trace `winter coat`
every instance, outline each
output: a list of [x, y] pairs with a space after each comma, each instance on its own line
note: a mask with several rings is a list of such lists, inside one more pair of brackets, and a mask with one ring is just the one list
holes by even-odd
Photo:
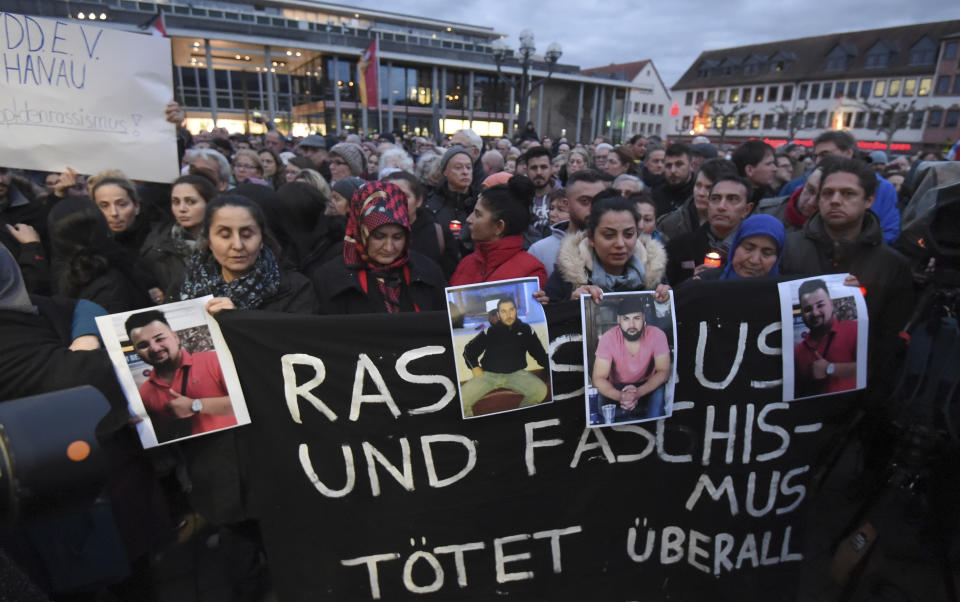
[[178, 244], [172, 233], [172, 229], [179, 226], [168, 222], [159, 224], [152, 229], [143, 244], [141, 251], [142, 261], [158, 281], [158, 285], [164, 293], [168, 300], [176, 300], [175, 296], [183, 281], [186, 267], [192, 253], [192, 248], [185, 244]]
[[541, 289], [546, 285], [547, 275], [543, 264], [533, 256], [523, 250], [523, 238], [520, 234], [505, 237], [495, 241], [480, 243], [475, 243], [475, 251], [462, 259], [450, 281], [450, 286], [457, 286], [492, 281], [534, 276], [538, 278]]
[[[558, 252], [555, 270], [549, 279], [545, 290], [551, 303], [570, 300], [573, 291], [577, 288], [591, 283], [590, 276], [594, 267], [594, 254], [585, 230], [565, 237]], [[662, 283], [667, 263], [667, 254], [662, 244], [645, 235], [641, 235], [634, 246], [634, 254], [645, 268], [643, 283], [644, 289], [652, 290]]]
[[682, 205], [671, 211], [665, 214], [658, 214], [657, 229], [662, 235], [666, 242], [697, 229], [700, 226], [698, 213], [691, 195]]
[[318, 304], [317, 296], [310, 280], [299, 272], [281, 269], [280, 274], [279, 288], [276, 294], [264, 300], [262, 304], [258, 309], [268, 311], [302, 314], [317, 314]]
[[[319, 297], [321, 314], [344, 314], [385, 313], [386, 309], [383, 302], [376, 293], [370, 294], [364, 291], [358, 275], [359, 270], [348, 268], [342, 256], [333, 259], [309, 274], [311, 280]], [[415, 251], [410, 251], [408, 264], [410, 273], [410, 279], [401, 296], [401, 311], [420, 311], [447, 310], [444, 292], [446, 284], [442, 271], [434, 261]], [[371, 278], [367, 288], [370, 293], [376, 290]]]
[[455, 238], [448, 229], [442, 228], [436, 221], [432, 213], [424, 208], [420, 208], [417, 213], [416, 220], [411, 223], [411, 232], [410, 249], [428, 257], [438, 264], [443, 271], [445, 277], [449, 278], [455, 270], [460, 260], [459, 246]]

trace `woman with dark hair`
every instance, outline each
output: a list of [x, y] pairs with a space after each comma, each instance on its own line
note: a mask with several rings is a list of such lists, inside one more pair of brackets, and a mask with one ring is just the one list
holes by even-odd
[[316, 167], [313, 161], [306, 157], [298, 156], [290, 159], [286, 164], [283, 170], [284, 178], [286, 182], [294, 181], [299, 172], [304, 169], [315, 169]]
[[621, 147], [616, 147], [609, 151], [603, 168], [607, 173], [615, 178], [624, 174], [634, 174], [635, 170], [632, 156], [625, 150]]
[[173, 221], [164, 221], [153, 228], [143, 245], [141, 255], [145, 264], [157, 278], [160, 287], [168, 301], [174, 300], [183, 280], [185, 269], [201, 238], [206, 205], [216, 196], [217, 190], [207, 178], [197, 175], [185, 175], [175, 180], [171, 188], [171, 208]]
[[272, 187], [276, 190], [287, 181], [285, 177], [284, 170], [285, 165], [281, 157], [274, 150], [267, 148], [263, 148], [257, 151], [263, 170], [263, 179], [270, 183]]
[[474, 245], [474, 252], [462, 259], [451, 279], [451, 285], [456, 286], [491, 281], [534, 276], [538, 278], [541, 287], [545, 285], [547, 277], [543, 264], [533, 256], [523, 250], [523, 235], [530, 222], [530, 208], [535, 192], [535, 186], [528, 177], [520, 175], [511, 177], [507, 183], [486, 188], [480, 195], [473, 211], [467, 219]]
[[321, 301], [321, 313], [335, 314], [376, 313], [445, 310], [444, 278], [439, 266], [429, 258], [410, 249], [410, 231], [407, 200], [402, 190], [392, 182], [377, 182], [366, 183], [354, 193], [351, 201], [342, 255], [328, 262], [310, 275]]
[[448, 230], [441, 227], [434, 218], [432, 213], [422, 208], [426, 195], [426, 189], [417, 177], [407, 171], [396, 171], [384, 177], [382, 181], [388, 181], [398, 186], [406, 194], [411, 230], [410, 248], [434, 260], [442, 269], [446, 277], [452, 275], [460, 259], [459, 246]]
[[126, 252], [111, 238], [108, 223], [102, 211], [89, 198], [69, 197], [55, 204], [48, 216], [49, 231], [51, 242], [51, 276], [53, 293], [68, 297], [91, 300], [114, 314], [152, 305], [144, 283], [149, 279], [130, 262]]
[[209, 313], [215, 313], [224, 309], [257, 309], [295, 313], [315, 313], [316, 298], [309, 281], [300, 273], [281, 269], [276, 256], [277, 245], [266, 226], [265, 216], [258, 205], [244, 196], [232, 194], [219, 196], [207, 204], [204, 220], [203, 242], [190, 259], [179, 297], [183, 300], [212, 294], [216, 297], [207, 303]]
[[613, 191], [603, 191], [593, 200], [587, 230], [565, 237], [557, 256], [556, 267], [545, 288], [538, 296], [539, 301], [559, 302], [579, 299], [582, 294], [589, 294], [598, 302], [605, 292], [619, 292], [657, 289], [658, 299], [665, 298], [668, 287], [662, 284], [667, 258], [663, 245], [640, 233], [639, 218], [635, 204]]

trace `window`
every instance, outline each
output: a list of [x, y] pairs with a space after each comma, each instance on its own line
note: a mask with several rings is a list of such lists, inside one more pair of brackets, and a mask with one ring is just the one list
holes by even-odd
[[767, 92], [767, 98], [768, 102], [774, 102], [777, 100], [778, 88], [777, 86], [770, 86]]
[[879, 41], [866, 53], [866, 62], [865, 66], [868, 68], [884, 68], [888, 66], [891, 54], [891, 50], [884, 41]]
[[768, 130], [772, 129], [774, 124], [774, 114], [766, 114], [763, 119], [763, 129]]
[[845, 82], [837, 82], [835, 86], [834, 93], [834, 98], [843, 98], [845, 91]]
[[944, 126], [948, 128], [953, 128], [957, 126], [960, 119], [960, 110], [954, 109], [946, 111]]
[[910, 127], [912, 129], [920, 129], [923, 127], [924, 111], [914, 111], [911, 116]]
[[876, 129], [879, 124], [879, 113], [875, 112], [870, 112], [867, 123], [867, 127], [872, 129]]
[[683, 130], [685, 130], [689, 129], [690, 123], [690, 117], [688, 116], [684, 116], [682, 120], [682, 124], [681, 126]]
[[727, 92], [724, 88], [724, 90], [719, 90], [718, 93], [717, 100], [718, 104], [724, 104], [726, 101], [726, 96]]
[[932, 128], [935, 127], [940, 127], [943, 115], [943, 111], [940, 109], [930, 109], [929, 114], [928, 127]]
[[850, 128], [852, 123], [853, 113], [849, 111], [843, 113], [843, 127]]
[[865, 114], [866, 113], [857, 111], [855, 114], [854, 121], [854, 128], [864, 128]]
[[[664, 107], [664, 105], [658, 103], [657, 108], [657, 114], [659, 115], [663, 115]], [[659, 132], [660, 126], [658, 125], [657, 124], [657, 130], [659, 134]]]
[[648, 112], [649, 108], [648, 103], [643, 103], [641, 106], [641, 113], [645, 114]]
[[935, 94], [940, 95], [945, 95], [949, 93], [950, 76], [944, 75], [937, 78]]
[[889, 81], [889, 82], [887, 95], [891, 97], [896, 96], [899, 94], [901, 88], [902, 80], [898, 79], [893, 79]]
[[781, 101], [788, 101], [792, 99], [792, 95], [793, 87], [792, 85], [784, 85], [782, 89], [781, 97]]
[[743, 88], [741, 98], [743, 103], [747, 103], [750, 101], [751, 93], [751, 88]]
[[631, 127], [631, 133], [633, 134], [637, 134], [638, 132], [638, 123], [634, 122]]
[[838, 71], [843, 70], [846, 68], [849, 56], [847, 50], [838, 44], [827, 56], [827, 64], [826, 69], [829, 71]]
[[764, 102], [764, 89], [762, 86], [758, 86], [755, 90], [755, 94], [754, 101], [757, 102]]
[[713, 120], [713, 124], [715, 129], [719, 130], [723, 128], [724, 118], [721, 116], [716, 116]]
[[932, 84], [932, 77], [924, 77], [920, 79], [918, 92], [918, 96], [929, 96]]
[[803, 100], [807, 99], [808, 84], [800, 84], [798, 92], [798, 99]]
[[689, 106], [693, 104], [693, 92], [687, 92], [685, 98], [685, 106]]
[[849, 82], [847, 86], [847, 98], [855, 99], [857, 95], [859, 82]]
[[785, 113], [781, 113], [777, 115], [777, 123], [776, 125], [777, 129], [786, 130], [788, 121], [788, 115]]
[[823, 129], [827, 127], [827, 111], [820, 111], [817, 116], [817, 128]]
[[707, 93], [707, 100], [711, 102], [711, 103], [714, 101], [715, 97], [715, 91], [710, 89]]
[[820, 93], [820, 83], [813, 83], [810, 87], [810, 94], [809, 96], [811, 100], [819, 99]]
[[731, 103], [739, 103], [740, 97], [739, 88], [735, 88], [730, 90], [730, 94], [729, 98]]
[[947, 42], [944, 46], [943, 59], [955, 59], [957, 56], [958, 42], [953, 41]]
[[925, 36], [912, 47], [911, 52], [910, 65], [931, 65], [935, 63], [936, 57], [937, 45], [930, 38]]
[[697, 92], [696, 93], [696, 103], [699, 105], [704, 99], [704, 93], [703, 91], [699, 91]]
[[872, 87], [872, 81], [868, 80], [861, 83], [860, 90], [860, 94], [861, 98], [869, 98]]
[[917, 81], [915, 78], [907, 78], [904, 83], [903, 96], [907, 97], [911, 97], [915, 95], [916, 91]]
[[816, 112], [807, 112], [805, 116], [804, 128], [811, 129], [815, 127], [816, 117]]
[[873, 94], [874, 97], [881, 97], [885, 95], [886, 91], [886, 80], [877, 80], [874, 85], [874, 89]]
[[831, 97], [833, 83], [824, 83], [822, 89], [822, 98], [826, 99]]
[[747, 125], [748, 117], [746, 114], [741, 114], [738, 118], [737, 129], [746, 129]]
[[750, 129], [754, 130], [759, 129], [761, 120], [759, 115], [752, 115], [750, 122]]

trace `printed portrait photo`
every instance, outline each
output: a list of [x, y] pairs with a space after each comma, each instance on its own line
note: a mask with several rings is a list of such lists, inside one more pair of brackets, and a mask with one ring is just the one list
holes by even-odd
[[676, 325], [672, 294], [667, 302], [657, 303], [652, 292], [606, 293], [599, 305], [589, 296], [581, 297], [585, 378], [585, 406], [587, 426], [596, 427], [661, 419], [671, 415], [676, 381]]
[[520, 409], [550, 402], [552, 385], [548, 355], [549, 339], [544, 308], [532, 296], [540, 288], [537, 278], [523, 278], [446, 288], [453, 349], [456, 360], [459, 391], [463, 416], [469, 418]]
[[158, 306], [154, 308], [98, 317], [97, 322], [100, 333], [128, 402], [131, 415], [140, 420], [136, 424], [142, 443], [145, 448], [249, 423], [249, 416], [231, 357], [217, 325], [203, 308], [209, 297]]
[[862, 389], [866, 386], [868, 319], [865, 302], [859, 288], [842, 285], [847, 274], [833, 274], [793, 281], [779, 284], [783, 337], [784, 400], [801, 399]]

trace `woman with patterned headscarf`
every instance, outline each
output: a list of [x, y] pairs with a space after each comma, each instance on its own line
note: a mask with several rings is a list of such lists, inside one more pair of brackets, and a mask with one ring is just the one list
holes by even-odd
[[444, 293], [445, 281], [441, 270], [433, 260], [410, 249], [410, 228], [406, 196], [396, 184], [378, 181], [365, 184], [354, 192], [350, 201], [347, 226], [342, 257], [331, 260], [310, 275], [321, 301], [321, 313], [335, 314], [358, 313], [395, 313], [405, 311], [425, 311], [445, 309]]

